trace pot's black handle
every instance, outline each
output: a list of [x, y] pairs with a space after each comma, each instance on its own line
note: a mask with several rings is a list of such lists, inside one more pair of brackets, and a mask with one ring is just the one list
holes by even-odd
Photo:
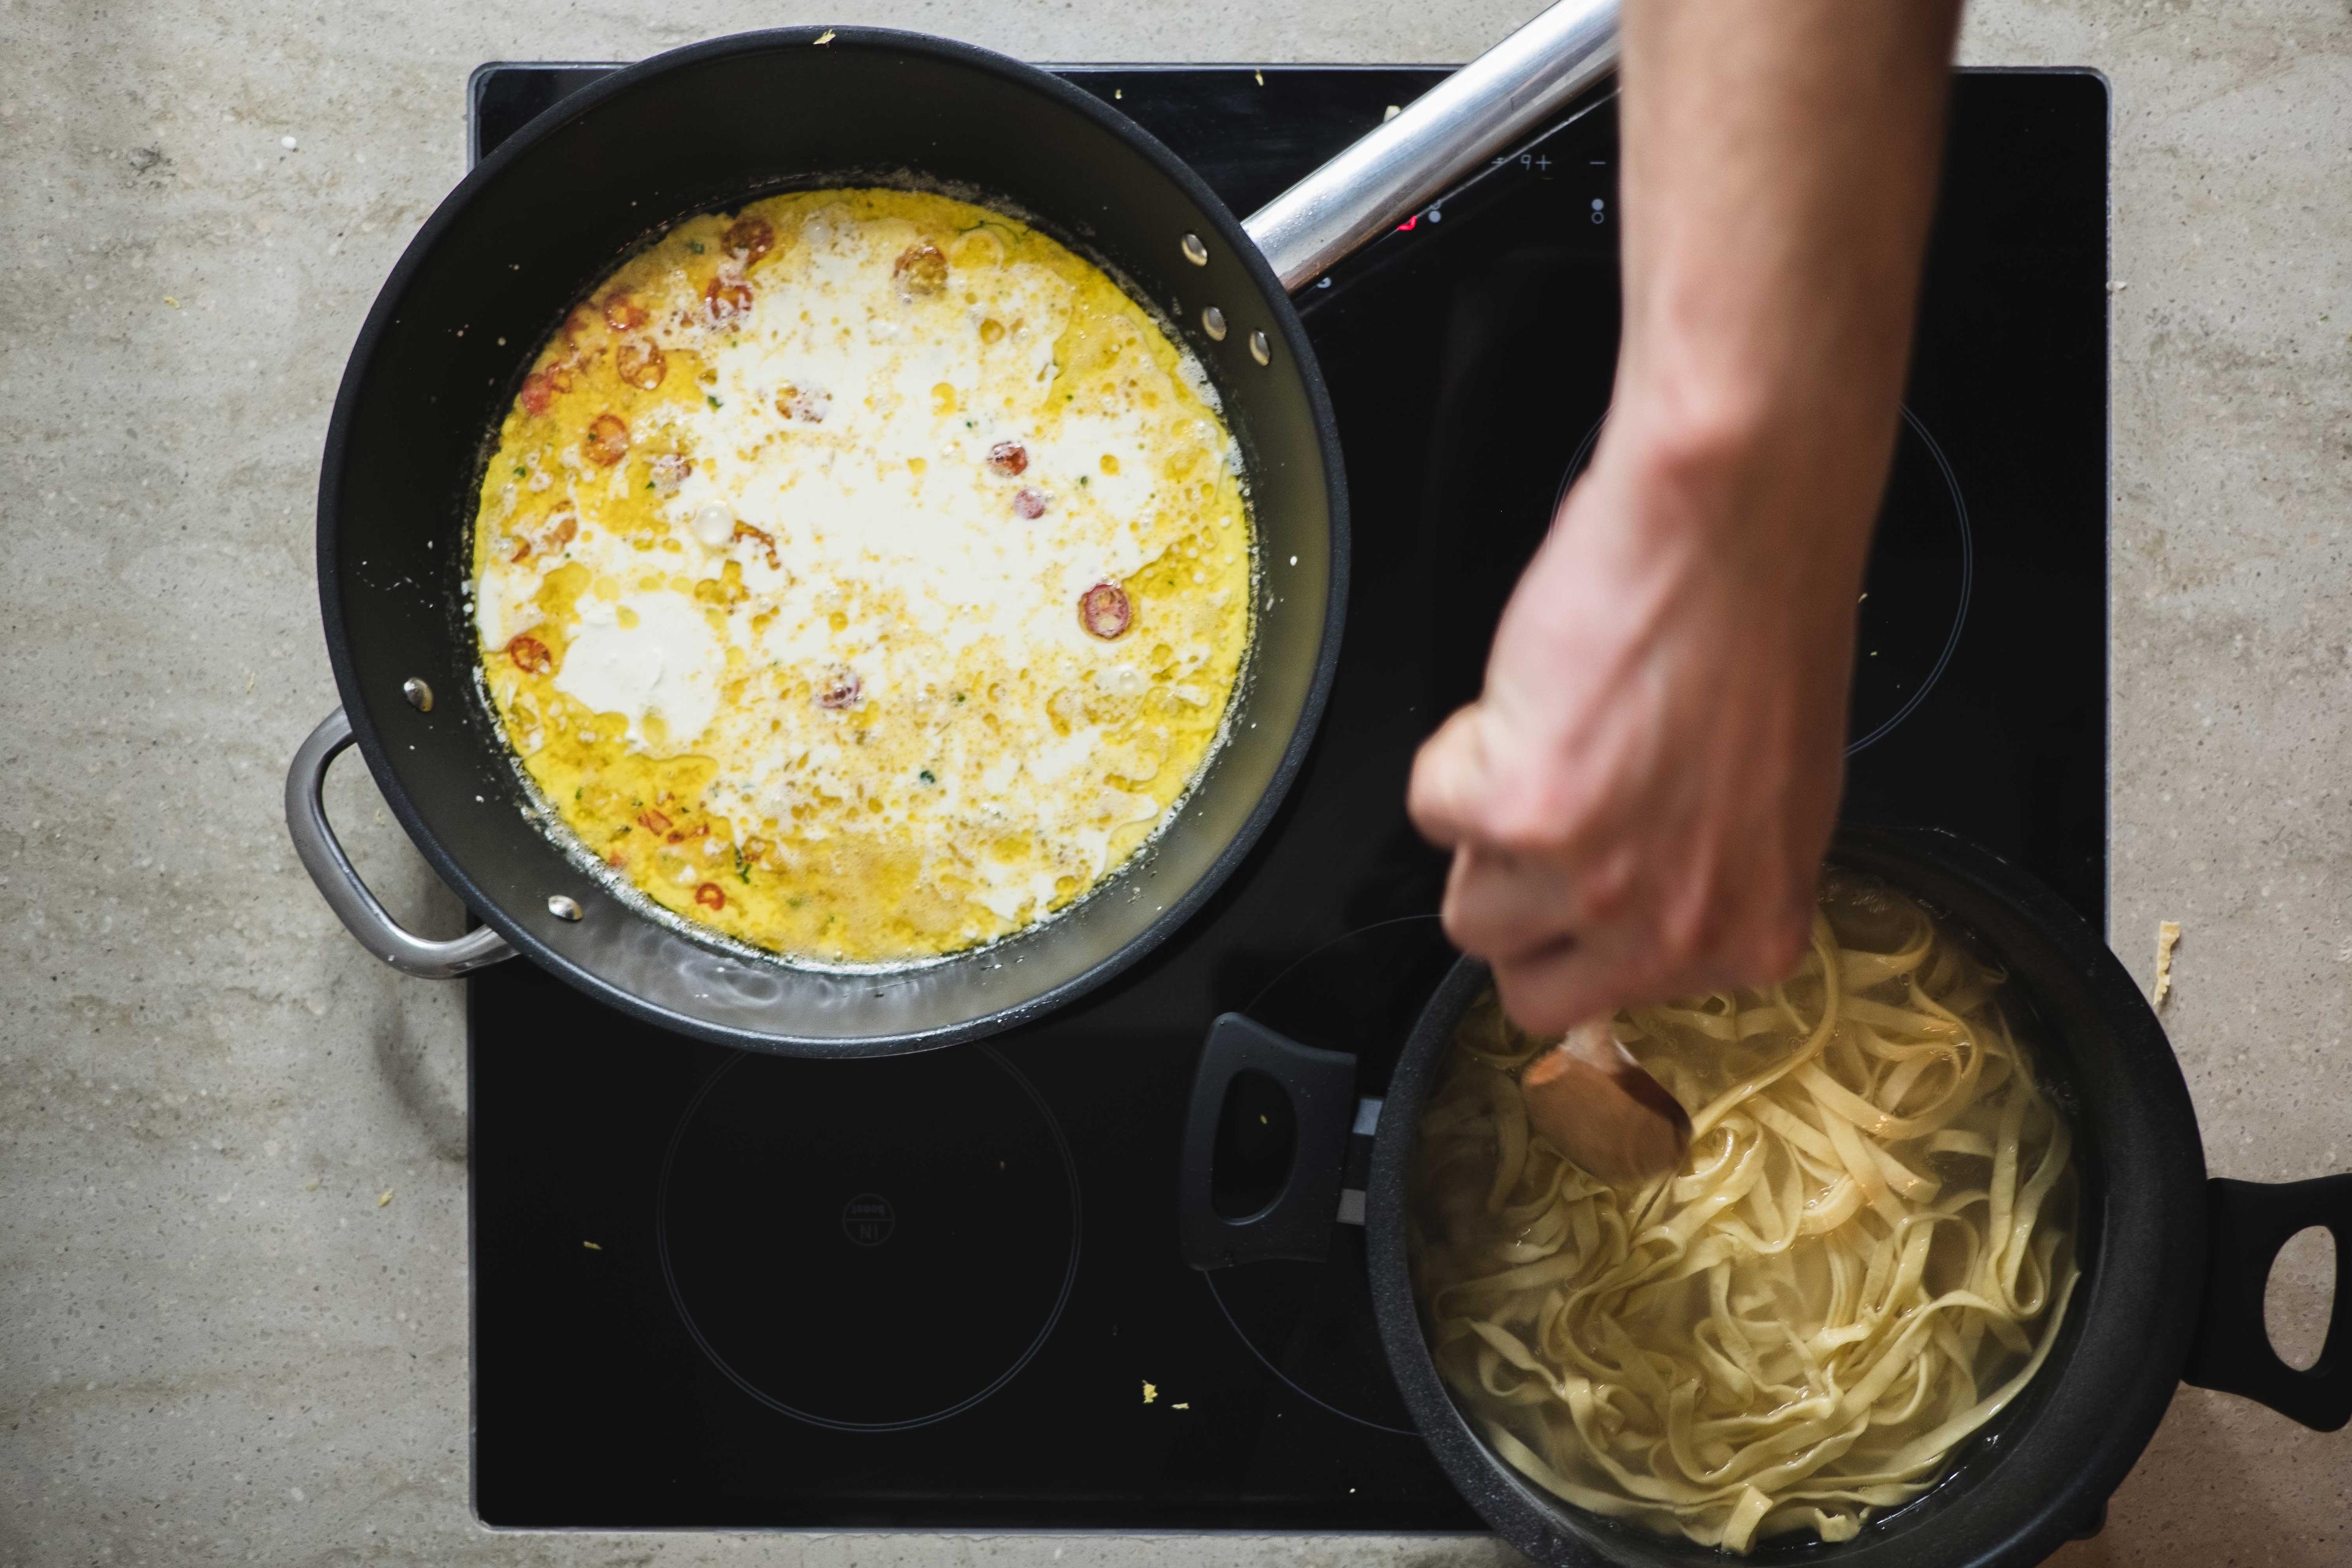
[[[1354, 1056], [1303, 1046], [1236, 1012], [1217, 1016], [1206, 1040], [1193, 1085], [1184, 1134], [1179, 1193], [1181, 1245], [1186, 1264], [1202, 1270], [1275, 1258], [1319, 1262], [1328, 1256], [1337, 1218], [1343, 1167], [1356, 1110]], [[1255, 1212], [1230, 1218], [1216, 1210], [1213, 1189], [1214, 1158], [1222, 1117], [1234, 1079], [1245, 1071], [1261, 1072], [1283, 1089], [1296, 1115], [1296, 1140], [1288, 1171], [1274, 1198]]]
[[[2352, 1420], [2352, 1173], [2293, 1183], [2257, 1184], [2216, 1177], [2209, 1184], [2209, 1245], [2201, 1317], [2184, 1374], [2185, 1382], [2252, 1398], [2317, 1431], [2335, 1431]], [[2336, 1278], [2328, 1328], [2320, 1357], [2307, 1369], [2290, 1368], [2275, 1352], [2267, 1335], [2263, 1308], [2267, 1281], [2277, 1254], [2292, 1235], [2314, 1226], [2326, 1227], [2335, 1237]]]

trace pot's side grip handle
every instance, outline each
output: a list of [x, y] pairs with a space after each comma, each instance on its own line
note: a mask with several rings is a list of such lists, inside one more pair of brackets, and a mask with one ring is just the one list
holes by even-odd
[[[2293, 1183], [2258, 1184], [2217, 1177], [2209, 1183], [2209, 1248], [2201, 1314], [2184, 1374], [2188, 1384], [2246, 1396], [2318, 1431], [2336, 1431], [2352, 1419], [2352, 1173]], [[2336, 1261], [2333, 1301], [2324, 1346], [2318, 1359], [2307, 1369], [2292, 1369], [2277, 1355], [2268, 1337], [2263, 1310], [2267, 1280], [2278, 1253], [2290, 1237], [2310, 1226], [2324, 1226], [2334, 1236]]]
[[285, 795], [289, 832], [300, 861], [331, 909], [353, 936], [375, 956], [405, 973], [428, 978], [453, 978], [512, 956], [514, 950], [499, 932], [485, 925], [457, 939], [436, 940], [416, 936], [398, 924], [362, 881], [336, 837], [324, 811], [323, 788], [328, 768], [337, 755], [354, 742], [353, 730], [345, 710], [339, 706], [311, 733], [296, 752], [289, 771]]
[[[1328, 1256], [1337, 1215], [1342, 1173], [1356, 1108], [1354, 1056], [1303, 1046], [1240, 1014], [1225, 1013], [1213, 1021], [1196, 1072], [1184, 1130], [1179, 1190], [1180, 1246], [1188, 1266], [1204, 1270], [1275, 1258], [1319, 1262]], [[1290, 1168], [1276, 1196], [1255, 1214], [1230, 1219], [1216, 1211], [1212, 1192], [1216, 1141], [1229, 1089], [1237, 1075], [1252, 1069], [1271, 1078], [1286, 1091], [1296, 1115], [1297, 1137]]]

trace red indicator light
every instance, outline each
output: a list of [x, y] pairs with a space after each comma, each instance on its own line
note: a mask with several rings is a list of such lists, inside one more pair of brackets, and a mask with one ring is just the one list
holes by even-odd
[[1410, 231], [1415, 228], [1419, 221], [1420, 215], [1416, 214], [1396, 226], [1398, 231]]

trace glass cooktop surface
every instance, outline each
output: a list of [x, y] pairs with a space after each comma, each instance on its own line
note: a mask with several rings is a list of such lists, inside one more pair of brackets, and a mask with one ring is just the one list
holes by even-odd
[[[1480, 1528], [1415, 1436], [1380, 1356], [1358, 1231], [1342, 1229], [1328, 1263], [1260, 1263], [1204, 1276], [1179, 1259], [1175, 1211], [1180, 1122], [1209, 1020], [1236, 1008], [1310, 1044], [1356, 1052], [1373, 1091], [1450, 955], [1434, 921], [1445, 862], [1410, 830], [1402, 802], [1412, 749], [1444, 712], [1474, 695], [1495, 618], [1604, 417], [1618, 331], [1615, 119], [1606, 100], [1483, 173], [1301, 295], [1344, 443], [1354, 527], [1348, 637], [1310, 763], [1255, 852], [1199, 917], [1131, 971], [1072, 1007], [984, 1043], [881, 1061], [819, 1062], [731, 1052], [676, 1037], [604, 1008], [523, 962], [483, 971], [469, 984], [475, 1504], [486, 1523], [510, 1527], [1450, 1531]], [[2104, 921], [2106, 668], [2106, 90], [2088, 73], [1963, 72], [1900, 444], [1860, 615], [1848, 815], [1955, 828], [2034, 869], [2095, 922]], [[1433, 68], [1073, 68], [1071, 79], [1139, 120], [1245, 214], [1443, 76]], [[491, 65], [472, 81], [476, 157], [608, 67]]]

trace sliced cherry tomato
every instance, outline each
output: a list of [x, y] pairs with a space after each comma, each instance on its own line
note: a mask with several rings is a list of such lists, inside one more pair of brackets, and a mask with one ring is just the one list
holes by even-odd
[[630, 435], [627, 424], [610, 412], [600, 415], [591, 425], [583, 442], [584, 453], [599, 466], [609, 467], [620, 461], [629, 450]]
[[726, 229], [722, 242], [729, 251], [743, 256], [747, 261], [757, 260], [772, 247], [775, 231], [766, 220], [754, 216], [746, 216], [738, 219]]
[[1132, 607], [1126, 591], [1114, 584], [1098, 584], [1082, 595], [1079, 605], [1081, 622], [1090, 634], [1104, 640], [1116, 639], [1129, 629], [1132, 620]]

